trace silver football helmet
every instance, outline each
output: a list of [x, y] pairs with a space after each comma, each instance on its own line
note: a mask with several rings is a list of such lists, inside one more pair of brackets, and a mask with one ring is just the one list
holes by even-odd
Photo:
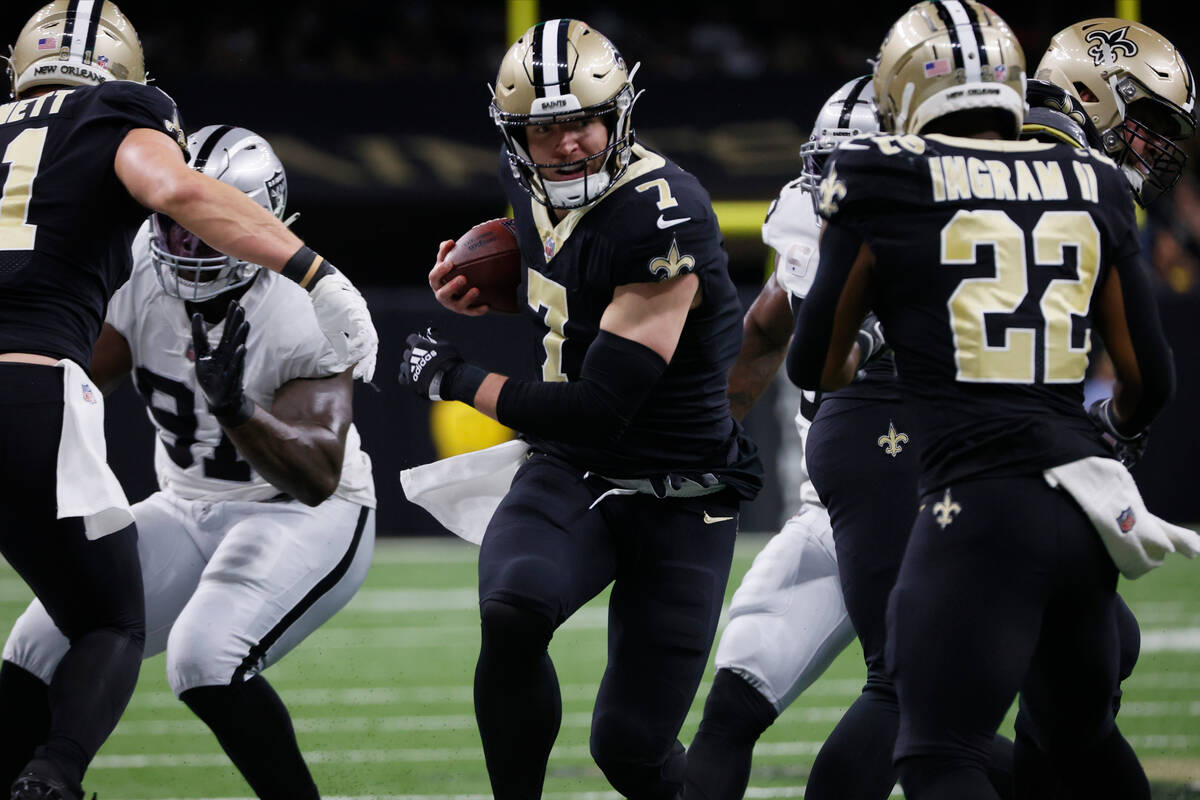
[[[264, 138], [247, 129], [226, 125], [211, 125], [200, 129], [188, 138], [189, 164], [193, 169], [238, 189], [279, 218], [283, 219], [287, 198], [287, 181], [282, 163]], [[166, 215], [155, 213], [151, 215], [150, 257], [160, 284], [167, 295], [190, 301], [205, 300], [248, 283], [261, 267], [257, 265], [220, 253]]]
[[801, 146], [800, 151], [803, 167], [800, 177], [800, 187], [813, 198], [815, 210], [817, 201], [817, 192], [827, 158], [839, 144], [852, 137], [879, 131], [872, 75], [868, 74], [852, 80], [840, 87], [823, 105], [816, 118], [808, 141]]

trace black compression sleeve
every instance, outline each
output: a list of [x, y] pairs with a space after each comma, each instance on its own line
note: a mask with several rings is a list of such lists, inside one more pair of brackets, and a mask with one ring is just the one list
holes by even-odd
[[1120, 279], [1126, 319], [1142, 382], [1142, 393], [1133, 415], [1121, 421], [1118, 430], [1127, 435], [1135, 435], [1146, 428], [1168, 402], [1175, 389], [1175, 372], [1172, 353], [1163, 333], [1153, 290], [1147, 274], [1147, 267], [1136, 254], [1119, 260], [1115, 264]]
[[666, 368], [667, 362], [653, 350], [637, 342], [602, 330], [589, 347], [582, 365], [579, 380], [570, 382], [545, 382], [508, 379], [502, 387], [497, 400], [497, 415], [500, 422], [519, 431], [548, 439], [581, 443], [606, 443], [618, 440]]
[[819, 389], [829, 348], [838, 302], [863, 241], [858, 234], [845, 226], [829, 222], [821, 235], [819, 268], [812, 287], [796, 314], [794, 334], [786, 359], [787, 374], [795, 385], [808, 389]]

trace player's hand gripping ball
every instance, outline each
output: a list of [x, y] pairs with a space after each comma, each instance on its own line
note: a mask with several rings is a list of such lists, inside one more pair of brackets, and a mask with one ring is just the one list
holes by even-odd
[[454, 266], [445, 277], [443, 284], [461, 276], [467, 281], [463, 293], [475, 287], [480, 294], [475, 305], [487, 305], [491, 310], [514, 313], [518, 310], [518, 291], [522, 277], [522, 263], [515, 233], [515, 225], [511, 219], [499, 218], [480, 223], [463, 234], [446, 257]]

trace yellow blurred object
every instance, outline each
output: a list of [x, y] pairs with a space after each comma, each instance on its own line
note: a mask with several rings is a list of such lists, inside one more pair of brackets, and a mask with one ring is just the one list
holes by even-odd
[[439, 459], [486, 448], [513, 439], [513, 431], [468, 405], [455, 401], [442, 401], [432, 404], [430, 420], [432, 438]]

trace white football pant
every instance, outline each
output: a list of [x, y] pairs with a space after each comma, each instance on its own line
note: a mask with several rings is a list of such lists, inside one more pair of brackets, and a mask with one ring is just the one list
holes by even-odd
[[[334, 497], [314, 508], [295, 501], [265, 502], [182, 500], [160, 492], [133, 506], [145, 589], [147, 658], [167, 649], [167, 678], [176, 695], [191, 688], [227, 684], [250, 677], [281, 658], [340, 609], [363, 584], [374, 550], [375, 510]], [[3, 649], [3, 657], [49, 683], [69, 644], [36, 598], [15, 624]]]
[[837, 655], [853, 641], [856, 635], [844, 605], [829, 515], [822, 506], [806, 502], [756, 556], [732, 599], [727, 624], [717, 648], [715, 664], [718, 669], [730, 669], [752, 684], [780, 713], [827, 669]]

